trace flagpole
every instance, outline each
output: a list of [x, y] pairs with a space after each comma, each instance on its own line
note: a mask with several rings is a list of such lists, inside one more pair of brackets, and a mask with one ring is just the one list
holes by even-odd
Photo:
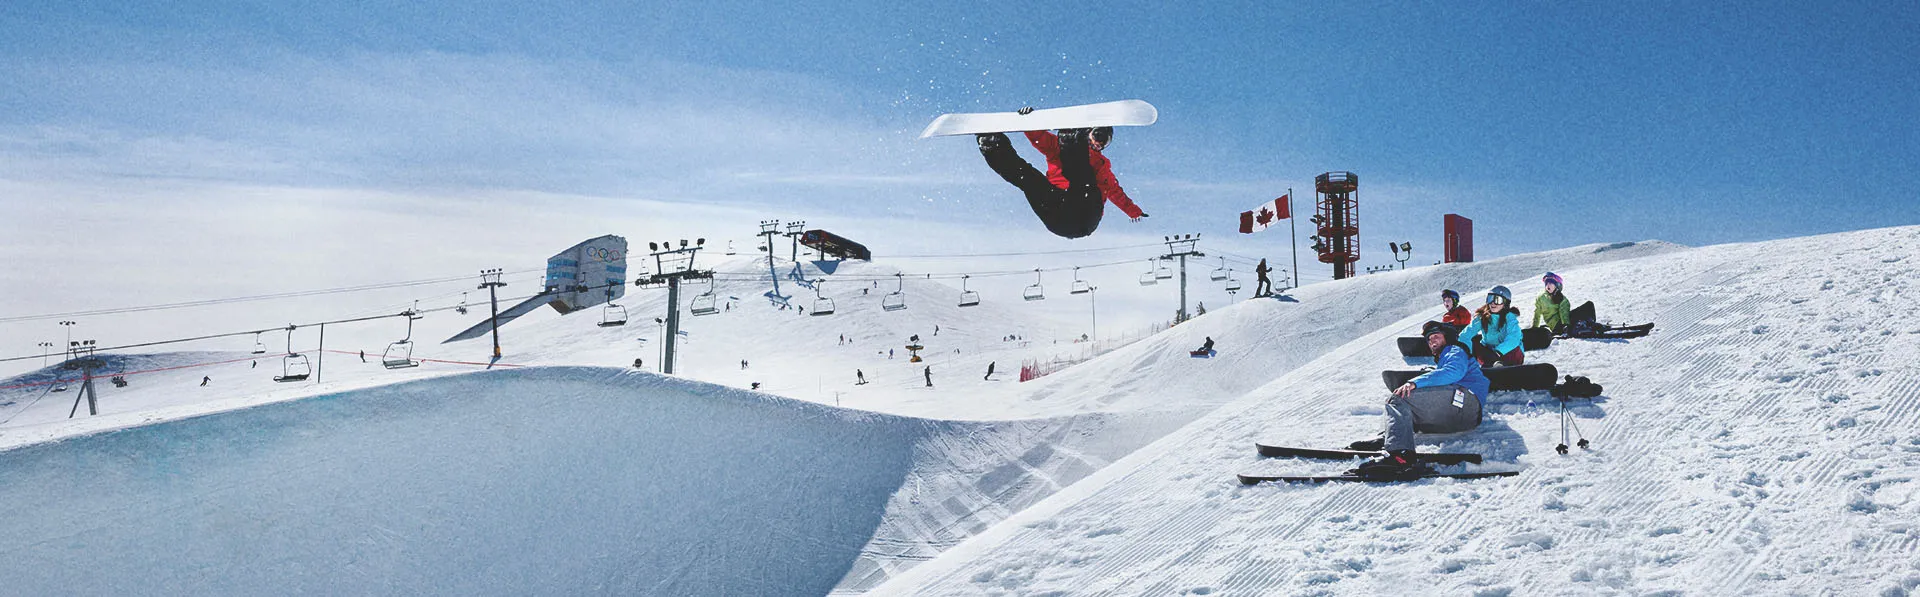
[[1295, 223], [1297, 216], [1293, 208], [1293, 201], [1291, 197], [1293, 189], [1289, 188], [1287, 195], [1290, 226], [1291, 247], [1293, 254], [1293, 288], [1298, 288], [1299, 284], [1298, 271], [1297, 240], [1297, 226]]

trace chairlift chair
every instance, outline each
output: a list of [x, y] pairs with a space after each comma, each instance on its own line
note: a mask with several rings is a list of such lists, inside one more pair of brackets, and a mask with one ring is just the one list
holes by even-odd
[[1240, 281], [1232, 277], [1232, 270], [1228, 270], [1228, 278], [1226, 282], [1225, 290], [1230, 293], [1234, 293], [1238, 291], [1242, 288]]
[[598, 323], [598, 327], [613, 327], [626, 325], [628, 318], [626, 309], [622, 305], [612, 302], [613, 289], [604, 290], [609, 300], [603, 304], [603, 319]]
[[296, 327], [290, 325], [287, 329], [287, 352], [283, 359], [283, 374], [272, 379], [276, 382], [294, 382], [307, 380], [310, 375], [311, 371], [308, 359], [305, 355], [292, 352], [291, 347], [291, 335]]
[[813, 285], [816, 292], [816, 299], [809, 314], [813, 316], [821, 316], [834, 314], [835, 309], [835, 305], [832, 299], [824, 297], [820, 289], [824, 279], [813, 281]]
[[1153, 262], [1150, 258], [1149, 263], [1149, 270], [1139, 276], [1139, 285], [1146, 286], [1156, 285], [1158, 278], [1155, 271]]
[[903, 310], [907, 308], [904, 292], [903, 274], [895, 273], [898, 285], [896, 292], [886, 295], [882, 301], [882, 307], [884, 311], [894, 311]]
[[413, 345], [410, 340], [413, 321], [423, 318], [414, 308], [402, 313], [407, 319], [407, 334], [402, 340], [389, 344], [387, 348], [383, 353], [381, 363], [387, 369], [397, 369], [414, 367], [419, 366], [419, 362], [411, 359], [411, 353]]
[[963, 275], [963, 291], [961, 294], [958, 306], [963, 307], [977, 306], [980, 302], [980, 297], [978, 293], [967, 289], [967, 280], [971, 277], [967, 275]]
[[1226, 266], [1225, 258], [1221, 256], [1221, 267], [1216, 269], [1211, 272], [1210, 277], [1211, 281], [1220, 281], [1227, 280], [1230, 276], [1229, 272]]
[[1156, 279], [1170, 279], [1174, 277], [1174, 273], [1171, 268], [1164, 261], [1156, 265], [1157, 266], [1155, 274]]
[[1085, 294], [1091, 292], [1091, 286], [1086, 282], [1078, 278], [1078, 270], [1081, 268], [1077, 266], [1074, 269], [1074, 280], [1070, 288], [1070, 294], [1076, 295], [1081, 294]]
[[455, 308], [456, 313], [463, 315], [467, 314], [469, 312], [466, 304], [467, 293], [463, 291], [461, 301]]
[[257, 355], [266, 353], [266, 349], [260, 338], [262, 332], [256, 332], [256, 340], [255, 345], [251, 352], [251, 354]]
[[709, 282], [709, 287], [707, 291], [693, 298], [690, 308], [690, 314], [697, 316], [710, 315], [718, 313], [717, 297], [714, 290], [714, 282], [712, 278], [708, 278]]
[[1041, 270], [1036, 267], [1036, 283], [1025, 288], [1023, 292], [1023, 299], [1029, 301], [1044, 300], [1044, 295], [1043, 288], [1041, 284]]

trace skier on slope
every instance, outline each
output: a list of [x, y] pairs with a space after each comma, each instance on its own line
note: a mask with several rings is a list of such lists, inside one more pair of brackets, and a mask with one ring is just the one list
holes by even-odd
[[1563, 334], [1571, 322], [1569, 310], [1570, 301], [1563, 294], [1564, 283], [1562, 277], [1549, 271], [1543, 278], [1544, 292], [1535, 300], [1535, 310], [1530, 327], [1540, 327], [1544, 325], [1555, 334]]
[[1265, 297], [1271, 295], [1272, 291], [1271, 282], [1269, 278], [1269, 273], [1273, 270], [1267, 265], [1267, 260], [1262, 258], [1255, 269], [1257, 281], [1255, 297]]
[[988, 368], [987, 366], [985, 377], [984, 375], [983, 380], [989, 380], [993, 374], [997, 363], [995, 362], [990, 362]]
[[1457, 433], [1477, 428], [1483, 419], [1482, 403], [1491, 386], [1478, 363], [1459, 340], [1459, 333], [1452, 325], [1430, 320], [1423, 327], [1422, 332], [1435, 359], [1436, 368], [1394, 389], [1386, 402], [1384, 429], [1381, 438], [1356, 442], [1349, 447], [1356, 450], [1387, 451], [1383, 458], [1360, 465], [1355, 474], [1386, 479], [1411, 477], [1432, 472], [1414, 453], [1414, 433]]
[[931, 376], [930, 365], [927, 365], [923, 371], [924, 377], [925, 375], [926, 387], [930, 388], [934, 386], [931, 380]]
[[1440, 320], [1444, 323], [1454, 326], [1458, 329], [1464, 329], [1472, 323], [1472, 313], [1459, 304], [1459, 294], [1451, 289], [1443, 289], [1441, 294], [1443, 307], [1446, 312]]
[[[1044, 175], [1019, 156], [1005, 133], [984, 133], [976, 135], [979, 148], [989, 166], [1005, 180], [1023, 191], [1031, 207], [1049, 231], [1068, 239], [1090, 236], [1098, 227], [1109, 200], [1136, 222], [1148, 215], [1134, 204], [1117, 182], [1109, 161], [1102, 153], [1112, 139], [1112, 126], [1089, 129], [1063, 129], [1056, 134], [1045, 130], [1024, 132], [1031, 144], [1045, 156], [1049, 168]], [[1022, 115], [1030, 114], [1034, 108], [1026, 107], [1018, 111]]]
[[1523, 334], [1518, 322], [1519, 317], [1511, 305], [1511, 293], [1505, 286], [1494, 286], [1487, 295], [1486, 304], [1476, 311], [1477, 318], [1461, 335], [1472, 334], [1474, 338], [1473, 355], [1484, 366], [1492, 367], [1496, 363], [1513, 367], [1524, 363]]

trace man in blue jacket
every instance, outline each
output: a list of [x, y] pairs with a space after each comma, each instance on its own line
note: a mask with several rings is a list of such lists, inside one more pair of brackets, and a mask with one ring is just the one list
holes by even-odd
[[1457, 328], [1440, 322], [1428, 321], [1421, 330], [1435, 359], [1436, 368], [1409, 381], [1393, 391], [1385, 406], [1385, 428], [1382, 445], [1387, 455], [1378, 460], [1362, 464], [1357, 473], [1386, 478], [1417, 476], [1432, 471], [1415, 456], [1414, 433], [1456, 433], [1476, 429], [1482, 421], [1482, 404], [1489, 390], [1489, 382], [1482, 372], [1480, 364], [1460, 342]]

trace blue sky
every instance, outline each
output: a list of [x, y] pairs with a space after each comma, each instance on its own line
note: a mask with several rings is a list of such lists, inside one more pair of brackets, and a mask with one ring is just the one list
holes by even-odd
[[[1920, 5], [1909, 3], [1306, 3], [1192, 8], [1109, 2], [1097, 13], [1030, 3], [501, 3], [70, 3], [0, 6], [0, 131], [1, 176], [17, 180], [190, 181], [384, 189], [517, 189], [757, 206], [804, 215], [881, 211], [898, 217], [1039, 229], [1023, 201], [985, 168], [966, 140], [911, 137], [935, 114], [1142, 98], [1161, 108], [1158, 125], [1122, 131], [1109, 153], [1124, 184], [1153, 218], [1131, 225], [1111, 209], [1101, 235], [1230, 234], [1238, 212], [1293, 187], [1300, 198], [1318, 172], [1350, 169], [1362, 177], [1362, 250], [1393, 239], [1436, 248], [1441, 213], [1458, 212], [1476, 219], [1482, 256], [1648, 237], [1700, 245], [1920, 222], [1914, 194], [1920, 161]], [[1244, 252], [1269, 252], [1278, 237], [1224, 241]], [[1370, 249], [1363, 267], [1390, 259]]]

